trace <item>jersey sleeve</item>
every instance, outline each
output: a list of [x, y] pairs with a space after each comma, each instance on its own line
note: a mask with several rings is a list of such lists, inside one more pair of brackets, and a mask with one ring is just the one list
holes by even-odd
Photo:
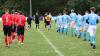
[[1, 20], [4, 21], [4, 15], [2, 15]]

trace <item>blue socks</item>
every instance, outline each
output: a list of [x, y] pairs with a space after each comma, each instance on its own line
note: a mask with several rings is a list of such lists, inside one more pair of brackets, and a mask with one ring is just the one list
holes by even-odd
[[86, 40], [86, 32], [84, 32], [84, 40]]

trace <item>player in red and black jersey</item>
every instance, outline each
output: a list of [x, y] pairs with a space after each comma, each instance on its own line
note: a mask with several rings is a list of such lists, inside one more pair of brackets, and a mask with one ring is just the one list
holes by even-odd
[[11, 40], [11, 31], [12, 19], [10, 13], [9, 15], [9, 10], [7, 10], [6, 9], [5, 14], [2, 15], [2, 19], [3, 27], [4, 35], [6, 47], [10, 47], [9, 46], [12, 41]]
[[17, 29], [18, 41], [19, 43], [23, 44], [24, 40], [24, 35], [25, 27], [26, 17], [20, 12], [19, 16], [18, 14], [17, 17], [16, 23], [17, 25]]
[[17, 16], [16, 12], [14, 10], [12, 11], [11, 12], [12, 23], [11, 30], [12, 41], [14, 41], [16, 33], [16, 24], [15, 23]]

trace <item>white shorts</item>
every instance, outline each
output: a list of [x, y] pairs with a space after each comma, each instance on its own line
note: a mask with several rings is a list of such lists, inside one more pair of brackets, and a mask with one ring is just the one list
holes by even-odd
[[61, 23], [57, 23], [56, 26], [57, 28], [61, 28], [62, 24]]
[[88, 28], [88, 25], [84, 25], [83, 29], [85, 32]]
[[71, 24], [71, 28], [76, 28], [75, 21], [72, 21]]
[[90, 34], [90, 36], [94, 36], [96, 32], [96, 27], [97, 29], [96, 25], [89, 25], [89, 27], [88, 31]]
[[68, 25], [66, 24], [62, 24], [62, 28], [68, 28]]

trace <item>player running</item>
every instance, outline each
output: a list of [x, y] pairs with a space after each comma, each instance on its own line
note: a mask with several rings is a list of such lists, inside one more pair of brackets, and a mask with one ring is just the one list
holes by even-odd
[[8, 9], [4, 12], [6, 13], [2, 15], [2, 19], [3, 27], [4, 35], [6, 47], [10, 47], [10, 43], [12, 42], [11, 39], [11, 29], [12, 21], [10, 13], [9, 15], [9, 10]]

